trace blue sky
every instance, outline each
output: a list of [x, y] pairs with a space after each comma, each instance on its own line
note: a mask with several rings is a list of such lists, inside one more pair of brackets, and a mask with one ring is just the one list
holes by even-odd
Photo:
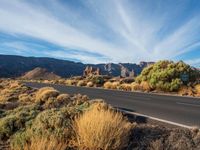
[[200, 67], [200, 0], [0, 0], [0, 54], [16, 54], [14, 55], [49, 57], [78, 61], [85, 63], [129, 62], [132, 63], [142, 61], [155, 61], [163, 59], [168, 59], [177, 61], [182, 60], [194, 66]]

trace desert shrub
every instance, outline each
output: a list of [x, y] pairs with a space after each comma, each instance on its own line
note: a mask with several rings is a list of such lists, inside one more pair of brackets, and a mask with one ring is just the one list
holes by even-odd
[[[31, 121], [31, 125], [25, 128], [27, 129], [19, 131], [11, 138], [11, 146], [13, 149], [18, 148], [18, 149], [22, 149], [25, 147], [30, 144], [33, 137], [39, 139], [45, 139], [50, 137], [54, 137], [58, 142], [62, 141], [66, 141], [65, 142], [64, 144], [69, 145], [74, 138], [74, 131], [72, 126], [73, 118], [85, 110], [89, 107], [89, 103], [80, 103], [80, 105], [79, 106], [76, 102], [70, 106], [59, 108], [54, 108], [45, 110], [41, 112], [32, 120]], [[62, 144], [64, 143], [60, 143], [58, 144]]]
[[[65, 141], [54, 138], [56, 137], [52, 137], [46, 138], [47, 137], [38, 138], [34, 138], [32, 137], [30, 141], [30, 143], [26, 143], [24, 147], [23, 146], [23, 150], [66, 150], [67, 146], [67, 143], [66, 145]], [[16, 148], [13, 149], [17, 150], [21, 150], [20, 146], [19, 148], [14, 147]]]
[[120, 85], [120, 82], [113, 82], [112, 85], [112, 89], [118, 89]]
[[69, 94], [61, 94], [55, 99], [60, 103], [69, 103], [71, 101], [70, 96]]
[[94, 84], [98, 86], [102, 86], [103, 85], [105, 81], [104, 82], [104, 77], [102, 76], [93, 76], [89, 77], [90, 79], [88, 80], [91, 80]]
[[57, 81], [58, 84], [65, 84], [66, 80], [64, 79], [60, 79], [55, 82], [54, 81], [54, 85]]
[[13, 102], [18, 101], [18, 96], [21, 94], [29, 92], [31, 89], [25, 86], [19, 82], [18, 81], [8, 80], [3, 80], [1, 83], [1, 87], [2, 87], [0, 91], [0, 102]]
[[131, 85], [131, 87], [132, 91], [136, 91], [141, 90], [141, 87], [139, 83], [133, 82]]
[[187, 150], [189, 149], [196, 150], [200, 148], [199, 143], [200, 145], [200, 135], [199, 130], [196, 132], [195, 132], [188, 130], [176, 129], [169, 132], [169, 136], [168, 136], [165, 138], [157, 139], [157, 140], [152, 142], [151, 145], [150, 150], [171, 149], [174, 150]]
[[34, 137], [38, 138], [39, 139], [43, 138], [47, 138], [51, 136], [55, 137], [57, 139], [61, 139], [59, 140], [66, 139], [66, 140], [72, 136], [72, 132], [70, 116], [69, 112], [67, 110], [51, 109], [50, 110], [46, 110], [38, 114], [38, 115], [32, 122], [32, 123], [31, 127], [22, 132], [19, 132], [12, 137], [11, 142], [11, 147], [15, 148], [17, 147], [22, 149], [26, 144], [31, 142], [31, 138]]
[[178, 90], [178, 94], [182, 96], [186, 95], [190, 96], [194, 96], [194, 92], [192, 88], [193, 87], [184, 86], [180, 86], [182, 87]]
[[33, 95], [26, 93], [22, 94], [21, 93], [18, 97], [18, 100], [21, 102], [33, 102], [34, 100]]
[[90, 106], [92, 108], [85, 112], [83, 114], [76, 118], [74, 123], [76, 135], [79, 150], [80, 149], [102, 149], [106, 150], [106, 149], [110, 150], [115, 149], [122, 149], [127, 146], [128, 141], [131, 127], [132, 127], [130, 123], [125, 119], [121, 113], [113, 111], [114, 110], [110, 109], [104, 105], [103, 106], [105, 107], [98, 106], [100, 105], [95, 105], [95, 107]]
[[31, 129], [34, 135], [41, 136], [45, 136], [43, 135], [49, 136], [53, 135], [55, 136], [68, 138], [68, 136], [71, 136], [71, 125], [70, 127], [71, 122], [70, 118], [72, 114], [71, 113], [73, 112], [69, 112], [66, 108], [56, 109], [56, 108], [54, 109], [46, 110], [40, 113], [35, 119], [31, 127]]
[[120, 88], [120, 82], [115, 81], [117, 82], [111, 82], [109, 81], [104, 84], [104, 88], [109, 89], [116, 89]]
[[76, 85], [77, 83], [77, 81], [76, 80], [68, 79], [65, 81], [66, 86], [67, 85]]
[[175, 63], [171, 61], [160, 61], [144, 69], [143, 70], [142, 72], [136, 79], [137, 82], [140, 83], [143, 81], [147, 81], [152, 89], [154, 89], [166, 91], [177, 91], [181, 86], [183, 84], [181, 80], [181, 74], [183, 74], [184, 73], [189, 75], [189, 80], [190, 82], [194, 82], [196, 79], [197, 75], [199, 72], [183, 62], [182, 61]]
[[9, 86], [11, 86], [8, 88], [15, 89], [19, 87], [22, 87], [24, 85], [16, 81], [12, 81], [12, 83], [11, 81]]
[[62, 107], [69, 106], [73, 107], [81, 105], [85, 103], [88, 103], [89, 98], [86, 95], [76, 94], [75, 95], [70, 97], [68, 94], [59, 94], [61, 95], [57, 96], [57, 98], [53, 97], [51, 97], [42, 105], [44, 109], [54, 108], [58, 108]]
[[37, 93], [36, 94], [36, 100], [35, 98], [36, 102], [44, 102], [48, 100], [48, 99], [53, 97], [56, 98], [59, 94], [59, 92], [58, 91], [51, 87], [46, 87], [39, 89]]
[[107, 81], [109, 82], [104, 83], [104, 88], [109, 89], [113, 88], [112, 87], [112, 82], [111, 82]]
[[132, 87], [131, 88], [131, 84], [124, 83], [120, 85], [119, 88], [119, 89], [127, 91], [131, 91]]
[[87, 95], [75, 94], [72, 98], [71, 96], [71, 101], [72, 99], [71, 104], [73, 106], [81, 106], [82, 108], [83, 103], [85, 105], [86, 103], [86, 106], [89, 100], [88, 96]]
[[86, 82], [82, 80], [80, 80], [79, 82], [78, 80], [77, 86], [86, 86]]
[[195, 86], [196, 93], [200, 95], [200, 84], [198, 84], [196, 85]]
[[2, 119], [1, 117], [0, 126], [0, 139], [4, 139], [8, 138], [12, 135], [17, 131], [21, 129], [25, 128], [26, 125], [29, 125], [30, 121], [35, 118], [40, 111], [39, 110], [39, 106], [35, 105], [32, 105], [28, 106], [22, 106], [17, 108], [13, 110], [7, 111], [4, 113]]
[[93, 82], [89, 81], [86, 86], [89, 87], [93, 87], [94, 86]]
[[140, 84], [140, 86], [143, 91], [147, 91], [147, 92], [151, 91], [151, 88], [148, 82], [144, 81], [143, 80]]
[[148, 149], [153, 150], [164, 150], [164, 145], [162, 140], [158, 139], [159, 140], [156, 140], [152, 142], [151, 141], [150, 148]]

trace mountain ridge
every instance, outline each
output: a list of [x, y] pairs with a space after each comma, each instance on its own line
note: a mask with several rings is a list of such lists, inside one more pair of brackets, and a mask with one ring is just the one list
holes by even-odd
[[44, 57], [29, 57], [13, 55], [4, 55], [0, 54], [0, 77], [18, 77], [23, 75], [27, 72], [33, 70], [38, 67], [47, 69], [50, 72], [52, 72], [59, 76], [63, 77], [67, 77], [74, 76], [82, 75], [84, 70], [87, 66], [92, 66], [90, 67], [98, 68], [101, 70], [101, 74], [108, 74], [113, 76], [128, 75], [132, 70], [136, 76], [137, 75], [141, 72], [143, 68], [154, 62], [140, 62], [140, 64], [130, 63], [122, 63], [114, 64], [116, 63], [94, 64], [84, 64], [80, 62], [75, 62], [67, 60], [63, 60], [54, 58]]

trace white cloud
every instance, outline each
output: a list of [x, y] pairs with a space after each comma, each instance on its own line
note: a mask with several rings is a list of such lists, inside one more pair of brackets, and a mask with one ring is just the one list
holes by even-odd
[[185, 62], [191, 65], [196, 66], [200, 68], [200, 58], [195, 59], [185, 60]]
[[29, 50], [30, 48], [21, 42], [3, 42], [5, 43], [0, 43], [0, 46], [7, 47], [19, 50], [20, 51]]
[[73, 57], [74, 61], [80, 60], [79, 61], [84, 63], [88, 63], [88, 60], [90, 60], [89, 63], [92, 62], [94, 64], [96, 64], [104, 62], [107, 63], [105, 62], [110, 62], [109, 59], [107, 59], [103, 57], [98, 57], [90, 55], [77, 53], [69, 53], [64, 51], [58, 50], [56, 51], [50, 52], [46, 52], [42, 53], [49, 57], [56, 57], [62, 59], [72, 59]]
[[[187, 52], [192, 51], [194, 47], [199, 47], [199, 37], [197, 37], [200, 32], [199, 15], [193, 16], [181, 26], [174, 29], [173, 32], [169, 32], [167, 35], [163, 35], [161, 40], [159, 33], [162, 29], [171, 25], [175, 14], [180, 10], [187, 5], [181, 2], [182, 5], [176, 6], [177, 10], [169, 10], [173, 12], [166, 12], [164, 8], [166, 6], [155, 6], [150, 9], [144, 4], [144, 6], [140, 8], [139, 4], [132, 0], [133, 5], [128, 1], [122, 1], [112, 0], [108, 1], [98, 0], [94, 1], [92, 0], [82, 1], [81, 5], [85, 7], [85, 10], [72, 9], [70, 4], [65, 5], [53, 0], [48, 1], [48, 6], [38, 5], [40, 2], [33, 4], [29, 1], [21, 0], [14, 0], [10, 1], [6, 0], [0, 0], [0, 31], [18, 36], [23, 35], [43, 40], [65, 48], [66, 52], [61, 51], [61, 52], [56, 51], [53, 53], [46, 50], [41, 51], [41, 53], [57, 57], [74, 58], [84, 62], [93, 63], [110, 61], [117, 62], [136, 62], [140, 60], [152, 61], [162, 59], [171, 59]], [[68, 54], [67, 49], [75, 49], [91, 53], [96, 53], [104, 56], [104, 58], [79, 54]], [[13, 43], [9, 46], [19, 49], [25, 49], [24, 44]]]
[[19, 1], [13, 1], [11, 2], [4, 2], [10, 6], [8, 7], [0, 8], [0, 19], [5, 21], [0, 22], [0, 30], [4, 32], [15, 34], [22, 34], [41, 39], [61, 46], [70, 48], [75, 49], [80, 49], [91, 52], [96, 52], [102, 54], [106, 56], [112, 56], [113, 61], [121, 59], [123, 52], [119, 48], [114, 45], [107, 42], [83, 33], [77, 29], [74, 28], [67, 24], [60, 22], [51, 16], [46, 15], [45, 12], [40, 12], [34, 8], [31, 7], [25, 4], [23, 4]]

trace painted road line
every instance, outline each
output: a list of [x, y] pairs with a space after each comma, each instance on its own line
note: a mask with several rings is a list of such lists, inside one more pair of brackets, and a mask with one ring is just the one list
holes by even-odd
[[161, 119], [154, 117], [146, 115], [139, 113], [128, 111], [123, 110], [119, 109], [119, 111], [129, 114], [130, 114], [143, 117], [158, 121], [169, 124], [181, 127], [189, 129], [192, 129], [196, 127], [197, 126], [193, 127], [195, 126], [190, 126], [182, 124], [167, 120]]

